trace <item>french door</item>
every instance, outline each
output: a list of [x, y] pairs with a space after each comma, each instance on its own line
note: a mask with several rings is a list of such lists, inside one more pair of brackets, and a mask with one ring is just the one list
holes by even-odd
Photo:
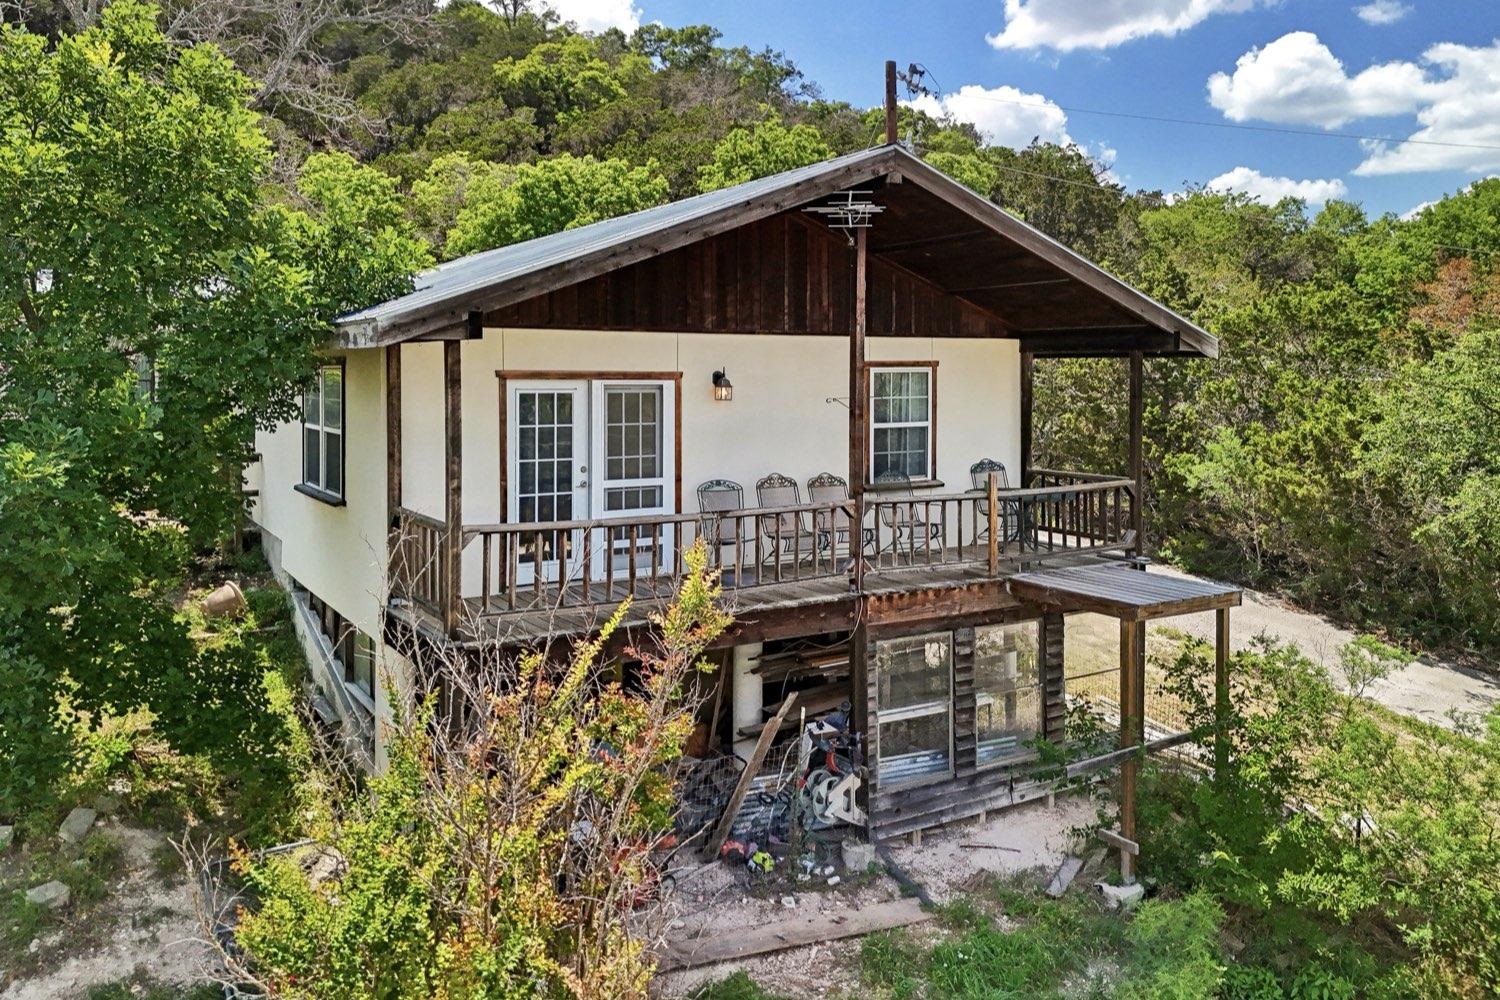
[[672, 383], [658, 380], [546, 380], [508, 382], [507, 475], [510, 520], [526, 523], [599, 521], [599, 525], [548, 528], [522, 540], [517, 583], [530, 584], [539, 573], [549, 583], [580, 579], [586, 570], [595, 579], [627, 571], [633, 557], [638, 568], [650, 564], [654, 547], [658, 565], [669, 565], [673, 536], [665, 525], [660, 531], [638, 528], [633, 551], [629, 530], [606, 522], [675, 512], [675, 395]]

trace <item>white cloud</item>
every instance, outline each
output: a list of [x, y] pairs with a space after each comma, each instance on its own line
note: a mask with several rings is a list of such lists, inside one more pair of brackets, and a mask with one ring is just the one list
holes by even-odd
[[992, 46], [1002, 49], [1030, 49], [1044, 47], [1065, 51], [1083, 48], [1108, 48], [1142, 37], [1175, 35], [1196, 25], [1214, 14], [1243, 12], [1254, 6], [1256, 0], [1095, 0], [1091, 2], [1076, 0], [1005, 0], [1005, 26], [999, 33], [986, 36]]
[[937, 117], [947, 117], [974, 125], [988, 143], [1018, 148], [1026, 146], [1034, 137], [1064, 145], [1073, 141], [1066, 131], [1067, 117], [1063, 110], [1040, 94], [1026, 93], [1010, 85], [991, 88], [970, 84], [940, 98], [925, 94], [903, 104]]
[[1299, 180], [1287, 177], [1265, 175], [1252, 168], [1239, 166], [1207, 182], [1205, 188], [1210, 191], [1242, 193], [1261, 201], [1273, 204], [1287, 197], [1295, 197], [1315, 205], [1344, 196], [1347, 190], [1344, 182], [1339, 178]]
[[1353, 172], [1358, 175], [1369, 176], [1440, 170], [1492, 171], [1500, 168], [1500, 40], [1485, 49], [1448, 42], [1430, 47], [1422, 58], [1444, 75], [1430, 85], [1431, 101], [1416, 114], [1420, 127], [1408, 137], [1430, 143], [1453, 143], [1458, 145], [1426, 145], [1418, 143], [1370, 143], [1369, 156]]
[[1327, 47], [1311, 32], [1292, 32], [1240, 57], [1232, 74], [1216, 73], [1208, 80], [1209, 102], [1233, 121], [1255, 120], [1336, 128], [1359, 119], [1415, 114], [1419, 128], [1407, 137], [1418, 142], [1366, 142], [1367, 157], [1353, 172], [1365, 176], [1441, 170], [1485, 171], [1500, 167], [1500, 40], [1485, 48], [1444, 42], [1427, 48], [1418, 62], [1398, 61], [1372, 66], [1352, 76]]
[[1372, 0], [1374, 1], [1354, 8], [1355, 14], [1364, 22], [1371, 25], [1386, 25], [1395, 23], [1411, 12], [1412, 7], [1397, 0]]
[[1217, 72], [1208, 79], [1209, 102], [1234, 122], [1252, 119], [1336, 127], [1356, 118], [1407, 113], [1419, 107], [1430, 88], [1423, 70], [1411, 63], [1395, 62], [1369, 67], [1351, 78], [1331, 51], [1311, 32], [1300, 31], [1286, 34], [1261, 48], [1254, 48], [1240, 57], [1232, 74]]
[[566, 22], [575, 22], [581, 31], [598, 32], [617, 27], [628, 35], [639, 27], [642, 13], [632, 0], [543, 0]]
[[1424, 210], [1436, 203], [1437, 199], [1432, 199], [1421, 202], [1399, 215], [1399, 219], [1403, 221], [1411, 221], [1421, 214]]

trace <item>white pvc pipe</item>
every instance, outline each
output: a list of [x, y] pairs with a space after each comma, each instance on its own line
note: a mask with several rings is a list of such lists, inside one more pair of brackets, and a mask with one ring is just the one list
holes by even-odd
[[[757, 742], [759, 729], [763, 724], [762, 678], [751, 671], [758, 663], [762, 650], [761, 642], [734, 646], [732, 661], [732, 710], [733, 728], [736, 735], [734, 742], [734, 752], [743, 759], [748, 760]], [[754, 727], [758, 735], [743, 739], [738, 736], [740, 729]]]

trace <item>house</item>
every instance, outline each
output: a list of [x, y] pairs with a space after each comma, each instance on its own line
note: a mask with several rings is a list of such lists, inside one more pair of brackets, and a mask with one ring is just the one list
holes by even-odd
[[[748, 756], [773, 702], [798, 689], [809, 712], [848, 700], [866, 747], [865, 797], [872, 836], [891, 837], [1043, 793], [1019, 778], [1030, 738], [1062, 736], [1064, 616], [1087, 610], [1119, 619], [1121, 744], [1142, 740], [1144, 622], [1189, 611], [1219, 611], [1221, 665], [1234, 587], [1141, 571], [1143, 359], [1214, 358], [1216, 339], [891, 143], [778, 175], [443, 264], [419, 276], [411, 293], [345, 317], [300, 420], [263, 435], [255, 518], [276, 569], [294, 582], [311, 653], [322, 658], [335, 709], [367, 720], [382, 711], [374, 663], [406, 663], [381, 621], [401, 621], [426, 641], [456, 648], [515, 646], [586, 633], [627, 595], [636, 597], [627, 628], [672, 591], [686, 545], [704, 539], [738, 621], [724, 638], [722, 716], [710, 721], [715, 743]], [[1129, 468], [1059, 471], [1031, 467], [1031, 373], [1045, 358], [1128, 358]], [[1135, 755], [1123, 754], [1125, 780], [1133, 784]]]

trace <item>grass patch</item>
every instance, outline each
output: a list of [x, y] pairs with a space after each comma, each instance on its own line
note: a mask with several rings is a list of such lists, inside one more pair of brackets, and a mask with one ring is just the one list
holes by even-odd
[[[861, 981], [873, 996], [895, 1000], [942, 997], [946, 1000], [1007, 1000], [1025, 998], [1110, 998], [1125, 999], [1214, 997], [1224, 974], [1219, 935], [1223, 912], [1207, 897], [1151, 900], [1131, 917], [1108, 912], [1090, 896], [1074, 895], [1055, 901], [1018, 882], [1006, 881], [942, 908], [940, 922], [947, 932], [935, 943], [923, 946], [902, 930], [868, 936], [861, 945]], [[1004, 915], [1004, 922], [989, 915], [993, 909]]]
[[739, 971], [724, 979], [701, 987], [691, 995], [694, 1000], [788, 1000], [778, 995], [765, 990], [743, 971]]
[[[67, 920], [84, 918], [108, 896], [111, 884], [123, 871], [123, 856], [120, 844], [106, 833], [95, 832], [88, 835], [76, 850], [51, 850], [32, 852], [17, 858], [0, 885], [0, 967], [15, 972], [28, 971], [36, 967], [40, 956], [30, 950], [31, 941]], [[64, 883], [70, 889], [70, 902], [64, 910], [52, 911], [25, 901], [25, 890], [54, 880]]]

